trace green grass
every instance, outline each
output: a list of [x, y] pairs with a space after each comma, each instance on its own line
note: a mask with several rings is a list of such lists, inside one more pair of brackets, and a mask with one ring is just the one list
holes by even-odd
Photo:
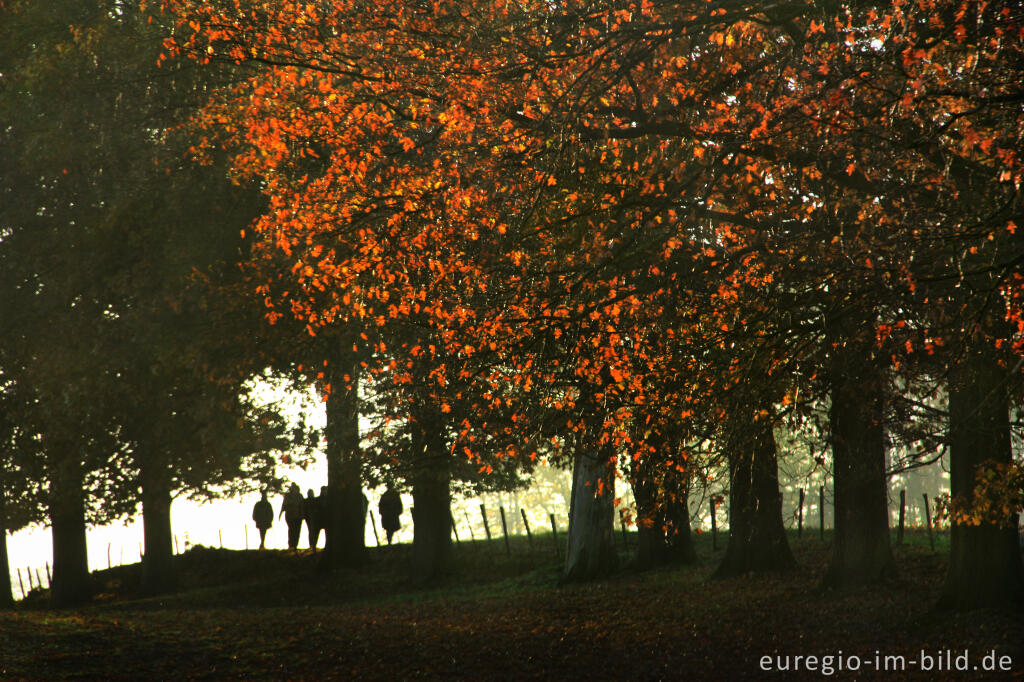
[[[628, 553], [617, 536], [624, 568], [604, 581], [557, 587], [560, 564], [549, 534], [512, 538], [510, 557], [502, 539], [457, 545], [451, 580], [437, 587], [419, 588], [407, 579], [408, 545], [370, 549], [366, 568], [321, 574], [309, 552], [243, 552], [197, 548], [176, 558], [183, 589], [162, 598], [138, 598], [132, 592], [138, 566], [99, 572], [100, 595], [93, 605], [56, 612], [35, 599], [0, 615], [0, 679], [516, 679], [760, 679], [759, 657], [778, 653], [826, 655], [839, 651], [869, 658], [877, 652], [917, 656], [918, 650], [966, 649], [980, 656], [994, 649], [1012, 656], [1018, 676], [1024, 668], [1024, 624], [1019, 617], [990, 612], [951, 616], [931, 612], [944, 571], [945, 552], [930, 550], [926, 531], [908, 531], [903, 546], [894, 549], [901, 575], [893, 585], [838, 593], [816, 588], [828, 561], [830, 534], [822, 542], [815, 531], [798, 540], [794, 531], [789, 538], [800, 567], [791, 573], [718, 580], [708, 578], [724, 551], [726, 538], [720, 534], [717, 552], [708, 533], [694, 537], [701, 564], [636, 573], [627, 565], [636, 537], [630, 534]], [[857, 678], [899, 679], [904, 674], [862, 672]]]

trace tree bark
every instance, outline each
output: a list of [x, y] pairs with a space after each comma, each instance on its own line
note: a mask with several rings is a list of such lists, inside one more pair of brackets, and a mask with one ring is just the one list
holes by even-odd
[[609, 574], [617, 568], [618, 560], [614, 543], [614, 470], [608, 450], [603, 448], [600, 456], [588, 452], [583, 448], [578, 448], [574, 461], [566, 560], [561, 582], [572, 582], [590, 580]]
[[844, 588], [877, 583], [895, 577], [895, 566], [890, 544], [884, 420], [884, 374], [870, 355], [870, 349], [853, 345], [838, 345], [833, 363], [830, 418], [833, 460], [835, 525], [831, 561], [823, 580], [823, 587]]
[[3, 574], [0, 578], [0, 609], [12, 606], [14, 602], [7, 547], [7, 521], [5, 504], [6, 491], [0, 481], [0, 570]]
[[637, 510], [637, 543], [636, 565], [639, 570], [647, 570], [668, 563], [668, 549], [667, 530], [663, 524], [659, 506], [656, 481], [649, 477], [641, 475], [635, 467], [632, 483], [633, 492]]
[[685, 474], [677, 470], [670, 454], [664, 451], [663, 441], [654, 436], [648, 440], [655, 448], [653, 462], [643, 458], [634, 463], [631, 482], [637, 509], [638, 541], [636, 559], [636, 565], [639, 570], [645, 570], [669, 563], [689, 564], [697, 561], [689, 523], [688, 496], [688, 482]]
[[[951, 369], [949, 381], [949, 441], [951, 461], [951, 495], [968, 503], [974, 499], [975, 474], [983, 464], [1006, 464], [1012, 461], [1007, 388], [1007, 369], [1001, 368], [991, 350], [975, 340]], [[1020, 611], [1024, 606], [1024, 577], [1018, 531], [1018, 514], [1007, 516], [1004, 524], [983, 523], [975, 526], [954, 523], [951, 528], [951, 551], [948, 571], [938, 604], [938, 608], [965, 611], [982, 608], [998, 608]]]
[[443, 579], [450, 571], [452, 552], [450, 522], [450, 482], [446, 473], [448, 467], [440, 467], [434, 471], [420, 471], [413, 480], [413, 510], [414, 537], [412, 552], [413, 579], [418, 583], [429, 584]]
[[149, 456], [145, 453], [140, 460], [140, 474], [145, 551], [142, 561], [142, 579], [141, 590], [143, 594], [152, 595], [165, 593], [174, 590], [177, 585], [173, 562], [173, 538], [170, 513], [172, 500], [170, 489], [170, 476], [165, 463], [159, 460], [159, 455]]
[[421, 584], [435, 583], [447, 576], [451, 568], [452, 546], [450, 523], [450, 466], [448, 450], [445, 445], [442, 416], [435, 408], [420, 404], [414, 411], [412, 447], [413, 527], [412, 569], [414, 581]]
[[713, 577], [728, 577], [747, 573], [789, 570], [796, 564], [789, 547], [782, 518], [781, 495], [779, 489], [776, 445], [772, 424], [766, 421], [755, 424], [757, 431], [752, 438], [740, 443], [730, 459], [730, 521], [729, 538], [725, 556]]
[[359, 363], [353, 356], [332, 370], [331, 392], [327, 402], [326, 447], [328, 494], [324, 504], [325, 522], [325, 544], [321, 559], [321, 568], [331, 569], [361, 566], [365, 562], [364, 519], [360, 459], [361, 455], [360, 444], [358, 398]]
[[690, 517], [688, 505], [688, 489], [684, 486], [674, 499], [667, 501], [665, 510], [668, 529], [667, 535], [668, 553], [669, 563], [688, 564], [698, 563], [697, 555], [690, 526]]
[[51, 591], [51, 601], [54, 606], [61, 607], [83, 603], [92, 597], [92, 588], [88, 566], [84, 494], [84, 477], [81, 464], [76, 455], [65, 451], [58, 453], [49, 452], [51, 475], [50, 516], [53, 545], [53, 565]]

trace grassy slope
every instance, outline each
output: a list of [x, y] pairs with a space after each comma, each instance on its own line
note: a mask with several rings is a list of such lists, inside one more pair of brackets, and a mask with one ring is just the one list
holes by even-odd
[[[931, 614], [930, 608], [942, 579], [944, 553], [929, 551], [926, 536], [915, 536], [896, 552], [902, 576], [894, 586], [837, 594], [814, 589], [828, 559], [828, 545], [808, 535], [793, 543], [801, 568], [791, 574], [710, 581], [708, 577], [723, 549], [712, 553], [708, 536], [697, 539], [702, 565], [637, 574], [627, 570], [605, 581], [557, 588], [558, 565], [550, 537], [536, 536], [533, 550], [522, 537], [513, 540], [513, 558], [508, 558], [501, 540], [458, 547], [456, 574], [448, 584], [430, 589], [410, 587], [402, 572], [409, 546], [373, 549], [366, 570], [319, 575], [309, 553], [243, 552], [197, 548], [178, 558], [183, 591], [161, 599], [139, 599], [123, 586], [134, 583], [137, 566], [99, 573], [105, 591], [95, 604], [78, 610], [52, 611], [30, 601], [11, 612], [0, 612], [0, 679], [158, 679], [185, 678], [390, 679], [459, 677], [465, 679], [760, 679], [759, 658], [777, 653], [874, 657], [876, 651], [918, 658], [918, 650], [970, 650], [973, 664], [992, 649], [1013, 657], [1014, 676], [1024, 679], [1024, 619], [991, 612], [954, 616]], [[911, 674], [877, 673], [865, 666], [857, 678], [897, 679]], [[948, 675], [932, 673], [921, 677], [941, 680]]]

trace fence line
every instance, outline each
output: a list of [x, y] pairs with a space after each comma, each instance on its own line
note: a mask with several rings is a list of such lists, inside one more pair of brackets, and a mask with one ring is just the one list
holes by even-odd
[[[33, 590], [48, 588], [53, 580], [49, 562], [40, 565], [23, 567], [13, 567], [11, 574], [12, 591], [16, 600], [25, 599]], [[825, 524], [825, 485], [818, 485], [817, 505], [810, 501], [803, 487], [794, 492], [797, 497], [797, 506], [790, 517], [790, 522], [795, 523], [798, 537], [803, 537], [805, 510], [811, 515], [817, 506], [819, 538], [824, 539]], [[511, 515], [514, 523], [510, 523], [503, 505], [498, 506], [506, 555], [512, 557], [510, 535], [521, 536], [519, 517], [530, 547], [534, 549], [533, 536], [526, 507], [518, 505], [519, 514]], [[720, 527], [717, 516], [724, 511], [718, 508], [725, 506], [717, 494], [709, 500], [708, 516], [712, 538], [712, 550], [718, 550], [718, 531], [728, 534], [728, 523]], [[891, 525], [894, 512], [897, 516], [895, 545], [902, 545], [908, 520], [906, 490], [901, 489], [897, 508], [888, 512]], [[928, 493], [922, 493], [924, 524], [919, 526], [927, 529], [931, 551], [935, 550], [934, 527]], [[555, 513], [545, 510], [551, 529], [551, 535], [556, 556], [563, 557], [564, 550]], [[628, 551], [630, 544], [628, 527], [636, 528], [635, 519], [627, 520], [626, 507], [620, 507], [620, 527], [624, 546]], [[118, 549], [118, 563], [113, 562], [113, 543], [108, 542], [106, 549], [106, 570], [125, 565], [123, 543]], [[488, 540], [493, 539], [485, 503], [479, 505], [481, 523]], [[463, 507], [462, 514], [470, 541], [476, 546], [474, 525], [467, 510]], [[456, 542], [460, 542], [458, 516], [454, 510], [450, 515], [450, 528]], [[180, 555], [182, 546], [176, 533], [173, 537], [173, 554]], [[374, 514], [369, 512], [375, 542], [380, 546]], [[186, 552], [194, 546], [186, 531], [183, 545]], [[220, 547], [224, 548], [223, 531], [218, 528], [217, 539]], [[246, 523], [243, 534], [246, 548], [249, 548], [248, 527]], [[144, 547], [139, 543], [139, 559], [130, 563], [142, 562]], [[695, 531], [702, 525], [699, 516]], [[104, 569], [92, 568], [90, 572]]]

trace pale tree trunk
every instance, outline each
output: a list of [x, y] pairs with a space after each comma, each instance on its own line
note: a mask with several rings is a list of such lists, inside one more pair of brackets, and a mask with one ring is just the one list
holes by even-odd
[[321, 560], [321, 568], [358, 567], [365, 561], [363, 498], [360, 465], [360, 446], [358, 398], [359, 363], [357, 357], [349, 356], [347, 360], [332, 369], [331, 392], [327, 402], [326, 447], [328, 491], [324, 506], [325, 534], [325, 545]]
[[[964, 354], [951, 369], [949, 383], [949, 430], [951, 495], [968, 503], [974, 499], [975, 474], [983, 464], [1007, 464], [1012, 461], [1007, 388], [1008, 374], [981, 340], [972, 340]], [[938, 605], [942, 609], [965, 611], [982, 608], [996, 608], [1020, 611], [1024, 606], [1024, 578], [1018, 532], [1018, 514], [1012, 513], [1003, 524], [983, 523], [976, 526], [953, 524], [951, 528], [951, 549], [949, 567]]]
[[68, 448], [59, 453], [49, 452], [51, 476], [50, 515], [53, 544], [53, 564], [51, 594], [51, 602], [58, 607], [79, 604], [89, 600], [93, 594], [88, 566], [84, 496], [84, 479], [81, 462]]
[[414, 470], [412, 474], [413, 514], [413, 530], [412, 567], [414, 580], [419, 583], [432, 583], [443, 579], [450, 571], [452, 555], [450, 496], [450, 469], [449, 454], [445, 444], [442, 416], [432, 409], [421, 406], [415, 414], [413, 445]]
[[771, 421], [754, 421], [755, 432], [746, 438], [737, 438], [734, 451], [730, 453], [730, 523], [728, 544], [725, 555], [714, 576], [727, 577], [753, 572], [786, 571], [796, 565], [789, 547], [782, 518], [781, 494], [779, 488], [776, 444]]
[[[880, 361], [871, 357], [873, 336], [864, 342], [856, 342], [853, 336], [838, 335], [834, 343], [831, 377], [831, 405], [829, 413], [833, 458], [835, 523], [832, 557], [823, 580], [824, 587], [843, 588], [877, 583], [895, 577], [895, 566], [890, 543], [884, 421], [886, 386], [885, 372], [878, 366]], [[856, 323], [859, 329], [874, 330], [873, 318], [867, 317]]]
[[143, 523], [145, 550], [142, 562], [142, 579], [141, 590], [143, 594], [153, 595], [172, 591], [176, 586], [176, 579], [173, 562], [173, 539], [170, 514], [172, 499], [170, 488], [170, 473], [158, 454], [144, 453], [139, 462], [143, 516]]
[[566, 560], [561, 582], [570, 582], [590, 580], [609, 574], [617, 568], [618, 560], [614, 543], [614, 466], [607, 448], [601, 450], [603, 457], [579, 447], [574, 460]]

